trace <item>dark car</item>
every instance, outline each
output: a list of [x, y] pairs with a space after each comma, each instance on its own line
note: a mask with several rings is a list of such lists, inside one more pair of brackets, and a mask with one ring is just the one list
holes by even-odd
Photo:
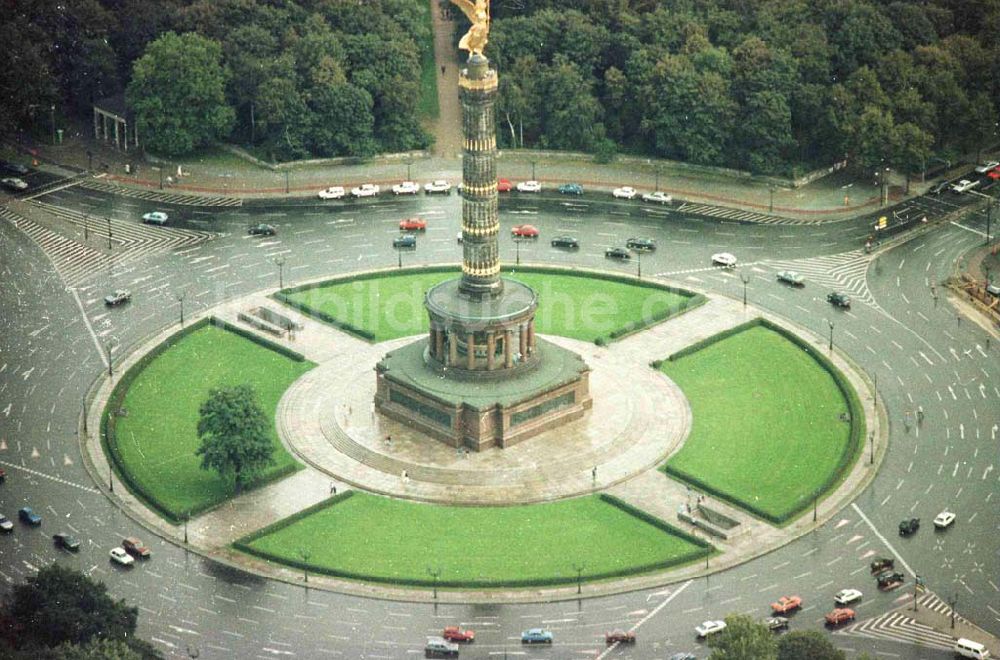
[[932, 187], [929, 191], [930, 194], [937, 195], [948, 190], [951, 186], [951, 183], [948, 181], [944, 181], [939, 183]]
[[910, 519], [901, 521], [898, 527], [900, 536], [908, 536], [917, 532], [919, 528], [920, 524], [919, 518], [912, 518]]
[[19, 518], [23, 523], [35, 526], [41, 525], [42, 519], [38, 514], [34, 513], [30, 507], [24, 507], [19, 510], [18, 515]]
[[566, 183], [558, 186], [558, 192], [562, 194], [582, 195], [583, 189], [580, 184], [572, 183]]
[[828, 302], [837, 307], [846, 308], [850, 308], [850, 298], [845, 294], [841, 292], [832, 292], [828, 294], [826, 298]]
[[627, 249], [619, 247], [607, 248], [605, 254], [605, 258], [610, 258], [623, 260], [627, 260], [631, 259], [631, 254]]
[[615, 629], [605, 634], [605, 642], [610, 645], [615, 643], [632, 644], [636, 643], [636, 636], [634, 632], [621, 629]]
[[630, 249], [641, 251], [655, 251], [657, 247], [654, 240], [646, 238], [628, 238], [625, 245]]
[[399, 236], [394, 238], [392, 244], [394, 248], [415, 248], [417, 243], [415, 236], [410, 234]]
[[124, 290], [117, 290], [104, 298], [106, 306], [112, 307], [121, 305], [131, 301], [131, 292]]
[[26, 166], [8, 161], [0, 161], [0, 169], [17, 174], [28, 174], [29, 170]]
[[65, 549], [69, 551], [78, 551], [81, 543], [74, 537], [65, 533], [59, 533], [52, 536], [56, 547]]
[[886, 571], [877, 576], [877, 584], [879, 589], [884, 590], [889, 590], [900, 586], [905, 582], [905, 577], [902, 573], [891, 571]]
[[551, 241], [551, 247], [559, 247], [575, 249], [580, 247], [577, 238], [566, 236], [556, 236]]
[[248, 229], [248, 234], [253, 235], [272, 236], [276, 235], [276, 229], [273, 225], [261, 223], [256, 225], [250, 226]]
[[884, 571], [894, 569], [894, 560], [891, 558], [883, 557], [879, 557], [870, 562], [870, 570], [873, 575]]

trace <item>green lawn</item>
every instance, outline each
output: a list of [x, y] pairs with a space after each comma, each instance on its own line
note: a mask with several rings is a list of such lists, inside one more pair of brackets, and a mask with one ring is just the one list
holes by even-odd
[[647, 570], [666, 563], [690, 561], [709, 551], [631, 515], [595, 496], [549, 503], [504, 507], [465, 507], [424, 504], [355, 492], [350, 496], [247, 543], [255, 553], [280, 562], [301, 562], [305, 552], [312, 570], [349, 577], [408, 584], [431, 584], [428, 568], [440, 568], [441, 586], [493, 586], [576, 581], [573, 565], [584, 565], [584, 580]]
[[681, 450], [667, 462], [669, 473], [701, 482], [738, 503], [780, 521], [811, 504], [813, 493], [832, 480], [841, 461], [851, 454], [850, 425], [838, 417], [848, 411], [848, 404], [832, 377], [808, 353], [778, 333], [763, 326], [754, 326], [673, 362], [665, 361], [661, 368], [681, 388], [690, 403], [693, 415], [691, 434]]
[[[538, 332], [592, 341], [628, 324], [662, 317], [668, 312], [676, 312], [691, 300], [689, 296], [655, 288], [579, 275], [510, 271], [504, 276], [519, 280], [534, 288], [540, 297], [535, 326]], [[423, 305], [424, 293], [436, 283], [459, 276], [457, 271], [443, 272], [419, 272], [350, 281], [289, 293], [289, 300], [322, 312], [351, 326], [371, 332], [377, 342], [424, 333], [428, 327], [428, 317]]]
[[226, 330], [207, 325], [186, 336], [153, 360], [132, 382], [122, 404], [128, 415], [118, 418], [116, 434], [122, 465], [147, 498], [152, 499], [178, 519], [188, 511], [199, 511], [225, 499], [231, 494], [230, 487], [217, 473], [200, 469], [200, 457], [194, 455], [200, 443], [197, 434], [198, 410], [212, 387], [250, 383], [256, 390], [262, 407], [271, 424], [275, 463], [263, 476], [264, 480], [296, 468], [297, 464], [281, 445], [274, 430], [273, 421], [278, 401], [289, 385], [314, 365], [308, 362], [297, 362]]

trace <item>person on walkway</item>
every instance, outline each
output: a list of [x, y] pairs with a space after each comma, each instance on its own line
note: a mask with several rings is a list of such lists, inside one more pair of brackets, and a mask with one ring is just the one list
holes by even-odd
[[442, 65], [441, 68], [441, 74], [444, 75], [446, 71], [446, 66]]
[[335, 484], [331, 482], [330, 487], [330, 494], [332, 495], [336, 495], [337, 491]]
[[596, 483], [597, 473], [597, 466], [592, 467], [592, 478]]

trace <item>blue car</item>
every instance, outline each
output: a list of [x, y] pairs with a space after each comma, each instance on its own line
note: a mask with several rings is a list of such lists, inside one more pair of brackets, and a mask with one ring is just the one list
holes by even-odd
[[521, 641], [526, 644], [539, 643], [551, 644], [553, 641], [553, 636], [552, 632], [539, 628], [534, 628], [522, 632]]
[[566, 183], [568, 184], [563, 184], [558, 187], [558, 192], [562, 194], [567, 194], [582, 195], [583, 189], [580, 184], [572, 183]]
[[31, 508], [25, 507], [20, 509], [18, 514], [21, 521], [32, 526], [37, 526], [41, 524], [42, 520], [41, 516], [33, 512]]

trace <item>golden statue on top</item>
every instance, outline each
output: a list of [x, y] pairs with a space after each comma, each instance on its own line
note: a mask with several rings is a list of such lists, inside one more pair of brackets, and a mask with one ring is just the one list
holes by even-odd
[[460, 40], [459, 47], [470, 52], [470, 54], [482, 54], [488, 39], [490, 17], [489, 12], [490, 0], [451, 0], [468, 18], [472, 24], [471, 28]]

